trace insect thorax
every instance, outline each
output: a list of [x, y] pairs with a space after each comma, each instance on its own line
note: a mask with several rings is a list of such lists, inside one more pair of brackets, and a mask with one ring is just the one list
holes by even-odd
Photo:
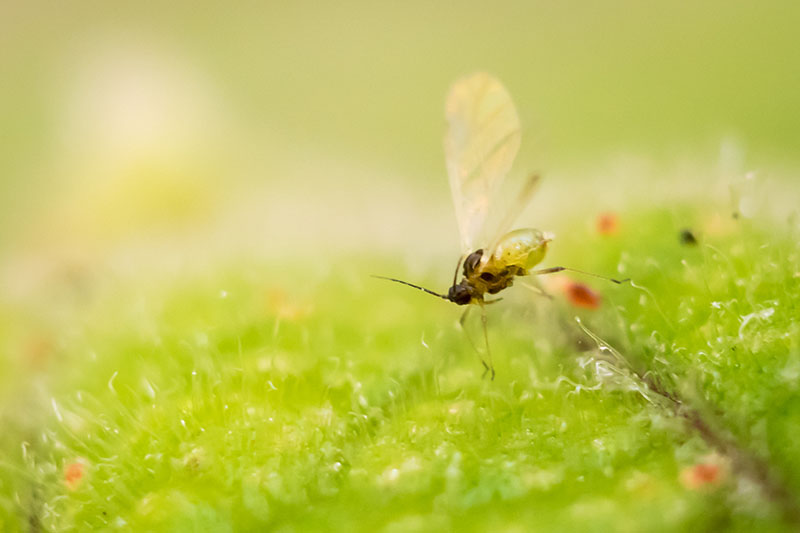
[[514, 277], [527, 275], [529, 269], [541, 262], [545, 255], [549, 239], [541, 231], [534, 229], [519, 229], [506, 234], [499, 240], [492, 253], [485, 253], [483, 248], [469, 254], [464, 261], [463, 278], [460, 283], [451, 287], [449, 295], [451, 300], [461, 305], [474, 299], [481, 300], [484, 294], [495, 294], [512, 285]]

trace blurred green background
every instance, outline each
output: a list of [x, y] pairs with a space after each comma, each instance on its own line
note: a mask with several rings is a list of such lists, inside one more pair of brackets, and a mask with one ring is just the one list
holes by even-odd
[[[542, 170], [547, 179], [539, 210], [561, 210], [547, 191], [557, 190], [572, 202], [584, 196], [572, 183], [605, 191], [611, 205], [621, 196], [619, 162], [628, 181], [645, 182], [680, 176], [683, 162], [738, 175], [752, 169], [776, 172], [796, 165], [800, 138], [800, 71], [797, 52], [798, 2], [618, 2], [394, 3], [311, 3], [83, 2], [53, 3], [3, 2], [0, 11], [0, 205], [2, 249], [30, 257], [87, 255], [124, 243], [166, 238], [165, 249], [194, 235], [196, 248], [253, 253], [316, 253], [318, 247], [331, 250], [375, 248], [393, 250], [426, 240], [452, 257], [456, 240], [441, 148], [443, 95], [454, 78], [476, 69], [487, 69], [505, 82], [519, 107], [525, 129], [518, 170]], [[711, 184], [720, 174], [711, 172], [699, 180]]]
[[[800, 132], [799, 2], [699, 2], [320, 3], [256, 2], [1, 2], [0, 14], [0, 428], [0, 530], [153, 529], [196, 531], [207, 527], [309, 529], [318, 524], [391, 531], [464, 529], [522, 531], [535, 520], [564, 521], [576, 530], [708, 529], [783, 530], [800, 523], [795, 511], [800, 477], [795, 442], [800, 351], [797, 205]], [[518, 107], [525, 131], [514, 173], [542, 172], [542, 188], [517, 224], [556, 232], [546, 263], [635, 279], [629, 287], [583, 278], [603, 295], [600, 309], [577, 309], [566, 295], [568, 279], [543, 278], [556, 296], [551, 302], [517, 289], [490, 310], [489, 332], [499, 373], [496, 381], [481, 380], [478, 363], [457, 324], [459, 308], [368, 276], [381, 273], [444, 290], [460, 250], [443, 157], [443, 98], [454, 79], [480, 68], [503, 80]], [[635, 379], [609, 380], [603, 345], [583, 337], [574, 317], [627, 356], [731, 435], [727, 446], [682, 423], [680, 408], [655, 405]], [[686, 483], [684, 475], [703, 465], [717, 469], [716, 491]], [[620, 227], [604, 234], [594, 223], [603, 212]], [[680, 231], [695, 230], [699, 246], [680, 246]]]

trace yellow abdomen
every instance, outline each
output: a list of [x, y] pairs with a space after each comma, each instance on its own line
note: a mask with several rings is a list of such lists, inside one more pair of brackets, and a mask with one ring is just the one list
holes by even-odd
[[491, 257], [490, 261], [500, 266], [507, 267], [516, 267], [526, 270], [531, 268], [542, 261], [546, 253], [547, 244], [549, 240], [542, 231], [530, 228], [513, 230], [506, 234], [499, 240]]

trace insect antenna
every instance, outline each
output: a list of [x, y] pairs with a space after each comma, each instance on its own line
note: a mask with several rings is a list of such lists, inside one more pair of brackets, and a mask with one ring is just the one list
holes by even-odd
[[606, 280], [618, 284], [626, 283], [631, 281], [629, 277], [621, 280], [605, 276], [568, 267], [558, 266], [544, 269], [530, 271], [529, 274], [534, 275], [540, 275], [560, 272], [565, 271], [570, 271]]
[[406, 285], [416, 289], [420, 290], [437, 297], [450, 301], [448, 297], [423, 287], [401, 280], [384, 276], [372, 275], [374, 278], [387, 280]]
[[466, 257], [466, 253], [459, 258], [455, 271], [453, 281], [453, 287], [457, 284], [459, 272], [460, 272], [462, 263]]

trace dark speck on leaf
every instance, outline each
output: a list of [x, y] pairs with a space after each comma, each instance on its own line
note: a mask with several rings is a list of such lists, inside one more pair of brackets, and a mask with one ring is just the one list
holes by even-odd
[[687, 228], [683, 228], [680, 233], [680, 244], [688, 246], [696, 246], [698, 243], [697, 239], [692, 231]]

